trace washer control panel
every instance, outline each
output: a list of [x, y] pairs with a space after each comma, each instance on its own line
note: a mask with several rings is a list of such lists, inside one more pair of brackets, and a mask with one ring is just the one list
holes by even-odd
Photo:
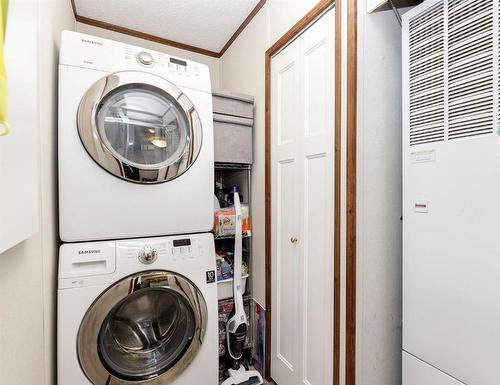
[[123, 258], [138, 261], [142, 264], [147, 265], [152, 265], [156, 263], [166, 263], [171, 262], [178, 263], [187, 262], [185, 263], [197, 262], [204, 257], [205, 252], [210, 252], [210, 250], [205, 250], [205, 245], [207, 242], [206, 237], [194, 236], [179, 236], [175, 237], [155, 238], [121, 241], [116, 241], [117, 259]]
[[183, 238], [181, 239], [173, 239], [170, 244], [170, 250], [172, 257], [173, 261], [190, 259], [194, 259], [196, 255], [199, 255], [202, 249], [201, 245], [200, 245], [194, 240], [190, 238]]
[[201, 234], [184, 235], [124, 240], [66, 244], [61, 246], [59, 262], [59, 289], [78, 287], [101, 284], [107, 285], [122, 277], [141, 271], [152, 270], [165, 270], [177, 272], [190, 276], [196, 272], [196, 276], [201, 277], [204, 283], [206, 273], [212, 273], [216, 270], [215, 261], [215, 252], [213, 235], [209, 233]]

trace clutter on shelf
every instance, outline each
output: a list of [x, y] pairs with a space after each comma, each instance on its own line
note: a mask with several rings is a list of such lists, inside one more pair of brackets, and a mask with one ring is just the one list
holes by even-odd
[[[233, 278], [233, 261], [234, 261], [233, 257], [233, 253], [227, 252], [222, 253], [224, 254], [219, 254], [218, 255], [219, 251], [217, 251], [217, 258], [216, 256], [217, 264], [217, 281], [221, 281]], [[247, 276], [249, 271], [248, 270], [248, 266], [247, 262], [243, 261], [242, 266], [242, 276]]]
[[[218, 286], [218, 296], [219, 300], [231, 298], [233, 294], [232, 286], [234, 270], [234, 237], [229, 239], [217, 242], [216, 247], [217, 276]], [[247, 245], [244, 243], [243, 248], [242, 277], [242, 292], [245, 293], [247, 285], [247, 281], [249, 276], [249, 268], [248, 264], [249, 252]]]
[[222, 174], [227, 174], [227, 170], [217, 172], [217, 179], [215, 183], [216, 210], [222, 208], [227, 208], [234, 207], [234, 191], [238, 191], [241, 203], [244, 203], [247, 196], [243, 194], [241, 189], [245, 187], [241, 187], [237, 184], [232, 184], [235, 182], [240, 182], [240, 184], [247, 184], [248, 182], [240, 179], [247, 177], [248, 169], [244, 169], [242, 170], [231, 170], [230, 174], [231, 177]]
[[[214, 228], [214, 232], [215, 236], [231, 236], [235, 234], [235, 212], [234, 207], [228, 207], [216, 210], [215, 215]], [[241, 205], [242, 214], [243, 218], [242, 225], [242, 229], [244, 234], [250, 234], [251, 229], [250, 226], [249, 209], [248, 205]]]

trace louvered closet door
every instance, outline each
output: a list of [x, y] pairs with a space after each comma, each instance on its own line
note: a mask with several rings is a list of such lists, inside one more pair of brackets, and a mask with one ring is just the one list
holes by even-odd
[[272, 173], [272, 269], [273, 273], [272, 292], [272, 378], [280, 385], [330, 385], [333, 381], [333, 172], [334, 53], [334, 9], [318, 20], [297, 39], [272, 59], [271, 67], [272, 133], [271, 149]]

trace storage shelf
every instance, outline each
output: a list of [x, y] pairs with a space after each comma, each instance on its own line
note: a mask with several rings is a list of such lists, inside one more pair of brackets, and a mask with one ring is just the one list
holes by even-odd
[[[217, 283], [220, 284], [226, 283], [229, 282], [233, 282], [234, 280], [234, 278], [230, 278], [222, 280], [217, 280]], [[249, 278], [249, 274], [246, 274], [242, 276], [242, 281], [243, 279], [247, 279]]]
[[250, 170], [252, 165], [248, 164], [228, 163], [227, 163], [215, 163], [215, 170]]
[[[234, 239], [235, 239], [235, 235], [214, 235], [214, 239], [217, 240]], [[252, 236], [251, 233], [252, 232], [246, 232], [242, 234], [243, 239], [244, 238], [248, 238]]]

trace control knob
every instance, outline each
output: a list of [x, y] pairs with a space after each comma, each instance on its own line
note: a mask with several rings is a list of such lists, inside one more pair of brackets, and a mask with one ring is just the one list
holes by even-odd
[[137, 61], [141, 64], [147, 66], [152, 66], [154, 62], [153, 56], [150, 53], [143, 51], [137, 54]]
[[153, 248], [150, 246], [146, 246], [140, 250], [139, 253], [139, 259], [141, 263], [146, 264], [150, 264], [156, 261], [158, 255], [157, 250]]

